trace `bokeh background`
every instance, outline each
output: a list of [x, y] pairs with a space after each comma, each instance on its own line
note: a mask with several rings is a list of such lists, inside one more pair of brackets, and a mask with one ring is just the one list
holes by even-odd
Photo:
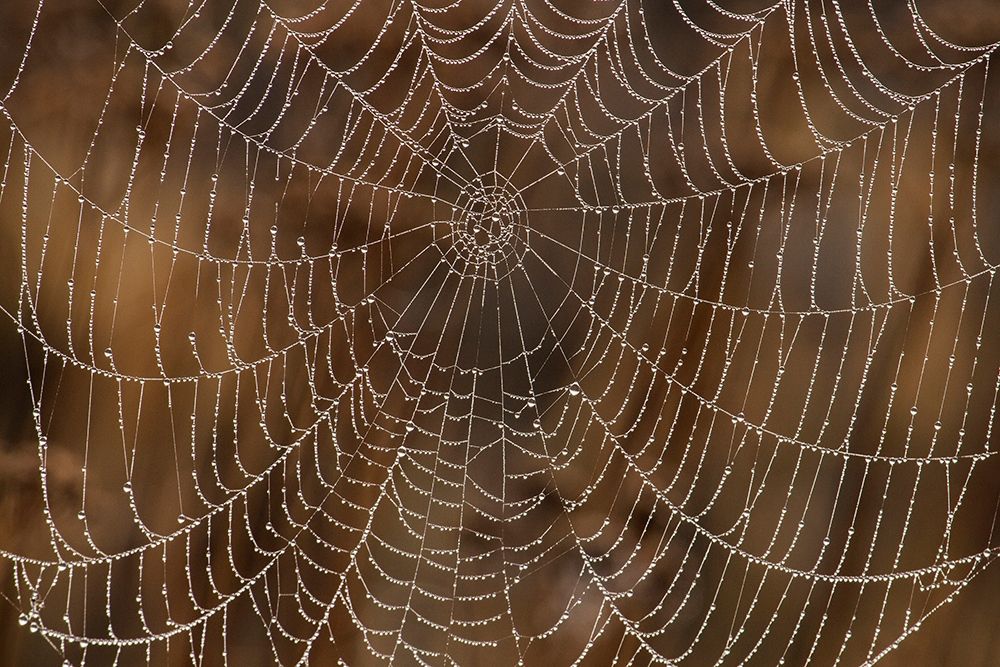
[[[506, 15], [534, 12], [577, 41], [519, 27], [509, 33], [524, 48], [587, 55], [595, 22], [616, 15], [611, 3], [519, 3], [401, 4], [366, 0], [352, 13], [352, 3], [49, 0], [0, 6], [0, 99], [12, 129], [1, 131], [0, 320], [0, 549], [37, 560], [119, 553], [196, 522], [142, 567], [89, 565], [86, 583], [3, 557], [0, 654], [2, 664], [189, 664], [193, 651], [220, 665], [223, 632], [230, 665], [295, 662], [303, 650], [287, 636], [311, 633], [286, 597], [296, 576], [328, 601], [337, 581], [289, 557], [203, 631], [146, 646], [87, 647], [28, 630], [34, 624], [102, 637], [109, 622], [122, 637], [139, 630], [139, 608], [152, 628], [196, 615], [189, 591], [229, 590], [289, 539], [328, 569], [342, 567], [351, 531], [375, 516], [381, 540], [402, 550], [455, 548], [447, 534], [416, 545], [402, 522], [366, 509], [401, 445], [419, 453], [442, 439], [471, 443], [482, 455], [460, 451], [395, 501], [425, 513], [422, 488], [437, 477], [498, 492], [505, 449], [490, 445], [502, 436], [539, 455], [524, 397], [537, 395], [540, 420], [574, 461], [544, 482], [532, 473], [509, 481], [503, 491], [533, 509], [508, 528], [442, 507], [435, 523], [464, 526], [464, 554], [481, 553], [482, 572], [502, 572], [492, 545], [531, 543], [552, 554], [531, 562], [507, 602], [524, 633], [550, 627], [566, 600], [579, 600], [570, 620], [524, 655], [526, 664], [568, 664], [581, 653], [604, 609], [595, 590], [579, 593], [583, 559], [559, 546], [568, 526], [599, 537], [588, 543], [603, 568], [651, 572], [622, 604], [648, 608], [674, 580], [693, 594], [673, 602], [681, 617], [651, 643], [666, 656], [682, 654], [705, 622], [689, 664], [715, 664], [738, 616], [747, 625], [724, 664], [863, 664], [895, 637], [904, 614], [925, 614], [972, 574], [971, 582], [882, 660], [885, 665], [1000, 665], [996, 512], [1000, 486], [995, 429], [1000, 317], [991, 270], [1000, 260], [1000, 89], [976, 47], [1000, 40], [1000, 7], [989, 1], [871, 2], [841, 2], [790, 1], [763, 20], [764, 2], [629, 2], [609, 30], [619, 37], [644, 28], [659, 60], [675, 72], [691, 76], [721, 58], [728, 64], [725, 112], [712, 75], [682, 86], [643, 51], [630, 56], [656, 83], [640, 90], [651, 102], [621, 94], [601, 49], [583, 58], [579, 76], [504, 66]], [[656, 485], [719, 534], [736, 524], [741, 547], [792, 567], [851, 572], [881, 572], [931, 566], [945, 543], [950, 558], [987, 553], [921, 585], [831, 585], [730, 565], [729, 555], [677, 524], [562, 390], [577, 381]], [[446, 631], [412, 628], [364, 594], [400, 603], [398, 586], [384, 579], [381, 590], [352, 588], [353, 618], [339, 607], [308, 658], [314, 664], [378, 664], [370, 648], [392, 652], [395, 637], [364, 637], [356, 625], [403, 627], [405, 639], [463, 664], [514, 664], [518, 654], [508, 635], [490, 650], [453, 642]], [[497, 263], [505, 288], [466, 288], [448, 276], [475, 274], [454, 243], [452, 210], [476, 178], [515, 199], [511, 252]], [[804, 453], [719, 419], [665, 380], [666, 370], [734, 415], [825, 449], [904, 457], [956, 457], [954, 464], [883, 466]], [[585, 658], [593, 665], [649, 661], [611, 621]], [[385, 548], [372, 562], [447, 597], [451, 580], [432, 569], [407, 576], [408, 559]], [[642, 117], [651, 104], [662, 112], [559, 175], [553, 170], [587, 146], [618, 130], [613, 119]], [[236, 525], [198, 520], [233, 488], [267, 477], [235, 507]], [[763, 311], [846, 310], [891, 301], [889, 313], [779, 321]], [[434, 78], [414, 25], [459, 31], [483, 22], [460, 42], [434, 42]], [[716, 211], [678, 204], [628, 207], [655, 197], [690, 201], [695, 187], [718, 193]], [[842, 144], [837, 163], [814, 160], [816, 130]], [[726, 187], [736, 170], [771, 185], [750, 195]], [[323, 472], [351, 479], [334, 503], [320, 489]], [[253, 368], [238, 368], [306, 338], [316, 344]], [[534, 350], [542, 360], [527, 374], [512, 369], [512, 351]], [[885, 89], [860, 74], [842, 30]], [[776, 177], [757, 130], [778, 162], [805, 166]], [[933, 44], [946, 69], [927, 54], [930, 29], [959, 48]], [[33, 585], [46, 603], [40, 617], [25, 617]], [[829, 200], [822, 240], [817, 244], [816, 198]], [[443, 603], [427, 597], [411, 604], [432, 619]], [[880, 33], [925, 68], [909, 67], [888, 49]], [[669, 288], [637, 306], [639, 283]], [[301, 429], [319, 410], [334, 415], [323, 428]], [[306, 538], [295, 522], [315, 521], [314, 503], [325, 517]], [[356, 96], [331, 83], [328, 71], [343, 72]], [[921, 95], [941, 88], [911, 109], [895, 93]], [[568, 511], [565, 501], [590, 486], [587, 503]], [[891, 133], [853, 139], [895, 118]], [[441, 392], [479, 397], [440, 405]], [[429, 245], [457, 263], [445, 273]], [[269, 471], [296, 438], [305, 444]], [[164, 387], [161, 376], [202, 378]], [[499, 115], [509, 122], [503, 134], [486, 121]], [[676, 545], [660, 552], [660, 539], [676, 531]], [[750, 522], [738, 517], [758, 491]], [[604, 265], [629, 279], [605, 282]], [[882, 334], [870, 355], [865, 330]], [[346, 13], [346, 27], [322, 37]], [[554, 84], [539, 91], [524, 76]], [[530, 455], [515, 470], [534, 473]], [[362, 375], [365, 389], [343, 389]]]

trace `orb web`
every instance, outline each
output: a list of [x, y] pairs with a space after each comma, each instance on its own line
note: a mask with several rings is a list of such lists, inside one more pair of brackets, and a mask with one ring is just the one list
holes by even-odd
[[998, 559], [996, 442], [1000, 309], [993, 288], [999, 254], [995, 42], [955, 39], [916, 4], [788, 0], [779, 3], [483, 1], [202, 0], [15, 4], [3, 9], [0, 83], [5, 336], [17, 336], [9, 402], [31, 432], [8, 459], [26, 498], [10, 501], [19, 529], [0, 543], [8, 577], [3, 594], [23, 627], [67, 663], [320, 664], [869, 664], [887, 657]]

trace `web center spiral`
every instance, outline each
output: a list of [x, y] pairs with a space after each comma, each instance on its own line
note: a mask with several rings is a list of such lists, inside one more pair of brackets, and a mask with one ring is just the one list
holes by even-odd
[[526, 249], [528, 236], [527, 212], [519, 193], [507, 184], [488, 184], [478, 181], [463, 191], [452, 209], [452, 215], [449, 223], [448, 246], [444, 253], [445, 258], [455, 269], [464, 274], [473, 274], [490, 279], [502, 278], [518, 265]]

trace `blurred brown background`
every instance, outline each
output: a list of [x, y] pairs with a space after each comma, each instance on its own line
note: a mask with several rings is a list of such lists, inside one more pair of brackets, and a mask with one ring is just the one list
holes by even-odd
[[[1000, 319], [992, 270], [999, 258], [1000, 93], [985, 46], [1000, 39], [1000, 9], [992, 2], [874, 2], [876, 24], [865, 2], [767, 2], [587, 3], [432, 3], [205, 2], [7, 2], [0, 10], [0, 96], [11, 130], [0, 133], [4, 172], [0, 211], [0, 350], [6, 382], [0, 403], [0, 550], [46, 563], [1, 559], [0, 660], [5, 664], [267, 664], [272, 663], [517, 664], [649, 664], [653, 652], [689, 664], [861, 664], [873, 659], [912, 622], [962, 589], [881, 661], [888, 665], [992, 665], [1000, 663], [996, 516], [1000, 487], [995, 431]], [[483, 190], [498, 193], [513, 234], [487, 268], [468, 263], [457, 220]], [[790, 572], [865, 575], [932, 568], [918, 579], [831, 583]], [[608, 592], [631, 591], [614, 603], [649, 634], [643, 647], [608, 610]], [[78, 639], [172, 634], [150, 645]], [[236, 600], [189, 632], [184, 626], [240, 589]]]

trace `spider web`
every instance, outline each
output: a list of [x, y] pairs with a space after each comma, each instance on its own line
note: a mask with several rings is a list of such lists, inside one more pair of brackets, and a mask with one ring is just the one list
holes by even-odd
[[5, 10], [1, 214], [6, 239], [5, 327], [19, 335], [29, 401], [36, 510], [21, 516], [23, 537], [2, 544], [18, 620], [71, 664], [145, 661], [207, 663], [571, 664], [869, 664], [886, 656], [996, 561], [998, 341], [996, 196], [983, 183], [995, 184], [995, 48], [948, 42], [910, 2], [892, 6], [812, 0], [736, 9], [717, 2], [378, 1], [82, 2], [37, 2]]

